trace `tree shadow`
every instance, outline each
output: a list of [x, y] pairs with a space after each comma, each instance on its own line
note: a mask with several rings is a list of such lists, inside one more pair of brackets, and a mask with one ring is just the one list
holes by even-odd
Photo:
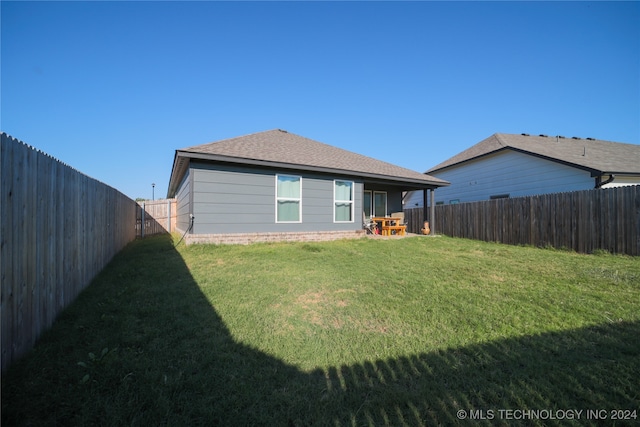
[[[492, 425], [552, 425], [600, 423], [593, 416], [588, 420], [586, 410], [640, 409], [640, 394], [636, 379], [640, 377], [639, 322], [624, 322], [435, 351], [384, 360], [374, 360], [306, 372], [236, 340], [191, 275], [170, 236], [159, 236], [128, 246], [63, 315], [37, 345], [32, 354], [12, 367], [2, 380], [2, 425], [373, 425], [416, 426], [466, 423]], [[506, 410], [548, 410], [538, 414], [541, 420]], [[567, 410], [583, 410], [579, 419], [568, 419]], [[60, 390], [39, 397], [43, 388]]]

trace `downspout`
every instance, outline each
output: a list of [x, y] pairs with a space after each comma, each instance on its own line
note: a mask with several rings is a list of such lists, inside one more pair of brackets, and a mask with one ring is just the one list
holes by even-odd
[[603, 181], [602, 180], [602, 175], [598, 176], [596, 179], [596, 183], [595, 188], [597, 189], [602, 187], [605, 185], [610, 183], [614, 181], [615, 177], [615, 175], [614, 174], [610, 174], [609, 178], [607, 180]]

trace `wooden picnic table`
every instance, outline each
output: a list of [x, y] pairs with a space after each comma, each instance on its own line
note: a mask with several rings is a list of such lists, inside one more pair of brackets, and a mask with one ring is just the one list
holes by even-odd
[[406, 231], [406, 225], [399, 225], [399, 222], [403, 219], [399, 217], [372, 217], [371, 219], [376, 222], [381, 222], [381, 234], [384, 236], [390, 236], [394, 230], [398, 235], [405, 235]]

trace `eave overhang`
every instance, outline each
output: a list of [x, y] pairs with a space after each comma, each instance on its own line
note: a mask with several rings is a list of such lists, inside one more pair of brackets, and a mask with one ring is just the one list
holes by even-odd
[[433, 189], [450, 185], [448, 181], [440, 180], [436, 181], [386, 175], [366, 172], [296, 164], [256, 159], [234, 157], [215, 154], [176, 150], [167, 196], [169, 198], [174, 197], [178, 187], [192, 160], [230, 164], [245, 165], [279, 169], [303, 171], [345, 176], [361, 177], [365, 183], [377, 183], [402, 187], [403, 191], [426, 189]]
[[629, 173], [610, 171], [604, 171], [584, 165], [547, 156], [537, 153], [513, 147], [502, 147], [502, 148], [485, 153], [441, 168], [435, 169], [431, 169], [426, 172], [428, 174], [433, 174], [461, 166], [462, 165], [505, 151], [509, 150], [517, 152], [539, 158], [549, 161], [589, 172], [591, 177], [611, 174], [622, 175], [634, 175]]

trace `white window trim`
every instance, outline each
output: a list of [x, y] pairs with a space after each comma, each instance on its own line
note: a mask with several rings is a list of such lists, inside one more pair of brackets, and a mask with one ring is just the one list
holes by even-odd
[[[354, 223], [355, 203], [355, 183], [354, 181], [339, 179], [335, 179], [333, 182], [333, 215], [334, 223]], [[346, 182], [351, 183], [351, 200], [336, 200], [336, 182]], [[343, 203], [351, 203], [351, 220], [347, 221], [340, 221], [336, 220], [336, 205], [338, 202]]]
[[[274, 205], [275, 211], [275, 223], [302, 223], [302, 177], [296, 175], [276, 174], [275, 179], [275, 201]], [[300, 197], [296, 198], [278, 197], [278, 177], [285, 177], [296, 178], [299, 180], [300, 190]], [[278, 200], [287, 201], [285, 200], [294, 201], [298, 201], [299, 211], [298, 216], [300, 220], [294, 221], [278, 221]]]

